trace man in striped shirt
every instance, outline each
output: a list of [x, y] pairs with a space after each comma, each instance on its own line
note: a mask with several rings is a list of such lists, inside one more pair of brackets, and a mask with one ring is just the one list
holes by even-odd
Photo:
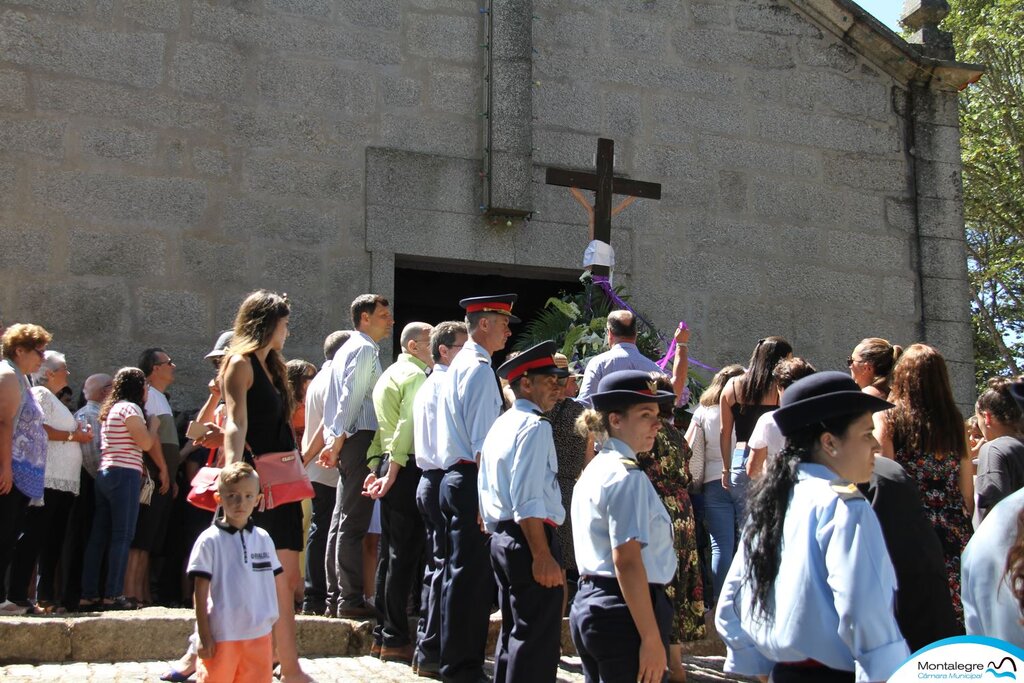
[[381, 295], [365, 294], [354, 299], [350, 309], [355, 332], [336, 354], [331, 365], [331, 376], [324, 402], [324, 446], [318, 461], [325, 467], [338, 467], [339, 476], [336, 500], [327, 546], [332, 546], [331, 536], [336, 534], [337, 595], [328, 590], [327, 613], [334, 612], [338, 617], [359, 618], [375, 615], [375, 610], [364, 600], [362, 542], [369, 526], [373, 508], [373, 499], [362, 495], [364, 482], [369, 474], [367, 452], [378, 426], [372, 398], [373, 387], [381, 375], [378, 342], [390, 334], [394, 323], [388, 300]]

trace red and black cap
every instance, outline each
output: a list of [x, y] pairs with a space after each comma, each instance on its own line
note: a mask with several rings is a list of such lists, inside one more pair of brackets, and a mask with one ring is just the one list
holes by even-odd
[[596, 410], [603, 411], [621, 409], [635, 404], [653, 402], [661, 403], [675, 400], [675, 395], [671, 392], [658, 390], [656, 382], [649, 372], [634, 370], [623, 370], [610, 373], [602, 378], [599, 384], [597, 393], [592, 394], [589, 398], [591, 403]]
[[511, 383], [526, 375], [552, 375], [560, 378], [569, 376], [568, 370], [557, 366], [553, 356], [557, 349], [554, 341], [545, 341], [530, 348], [504, 363], [497, 369], [496, 374]]
[[505, 315], [509, 318], [509, 323], [521, 323], [520, 319], [511, 313], [513, 306], [517, 299], [517, 294], [504, 294], [498, 295], [471, 297], [463, 299], [458, 303], [467, 313], [484, 312]]

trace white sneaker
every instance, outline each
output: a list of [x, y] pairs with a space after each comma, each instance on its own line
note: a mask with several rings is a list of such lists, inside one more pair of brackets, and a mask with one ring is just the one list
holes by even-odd
[[0, 616], [12, 616], [25, 615], [27, 612], [27, 608], [17, 604], [8, 600], [4, 600], [0, 605]]

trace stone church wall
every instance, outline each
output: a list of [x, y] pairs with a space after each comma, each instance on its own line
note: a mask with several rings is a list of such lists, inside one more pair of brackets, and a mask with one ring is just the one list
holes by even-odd
[[666, 330], [685, 317], [694, 329], [692, 355], [714, 364], [745, 360], [758, 337], [781, 333], [820, 367], [837, 367], [863, 335], [936, 342], [951, 361], [960, 402], [970, 402], [972, 364], [964, 263], [956, 95], [906, 86], [781, 0], [674, 0], [670, 2], [515, 2], [530, 15], [529, 83], [495, 91], [495, 127], [528, 115], [524, 200], [534, 219], [509, 226], [480, 217], [486, 99], [483, 3], [454, 0], [25, 0], [0, 3], [0, 301], [5, 321], [33, 320], [48, 326], [80, 382], [86, 373], [132, 363], [142, 347], [162, 344], [179, 364], [176, 404], [194, 406], [209, 372], [200, 359], [248, 290], [260, 286], [287, 292], [295, 307], [287, 355], [318, 360], [320, 341], [330, 330], [348, 326], [347, 303], [369, 289], [391, 294], [396, 260], [411, 257], [495, 263], [500, 268], [576, 270], [587, 239], [584, 213], [564, 189], [543, 185], [544, 167], [591, 167], [598, 134], [616, 139], [616, 172], [663, 184], [662, 201], [640, 200], [612, 221], [618, 273], [639, 306]]

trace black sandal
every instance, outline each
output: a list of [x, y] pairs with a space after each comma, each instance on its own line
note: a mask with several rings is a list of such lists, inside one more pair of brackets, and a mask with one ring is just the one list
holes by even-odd
[[138, 602], [133, 598], [121, 596], [112, 600], [112, 602], [103, 604], [102, 609], [105, 611], [129, 611], [138, 609]]

